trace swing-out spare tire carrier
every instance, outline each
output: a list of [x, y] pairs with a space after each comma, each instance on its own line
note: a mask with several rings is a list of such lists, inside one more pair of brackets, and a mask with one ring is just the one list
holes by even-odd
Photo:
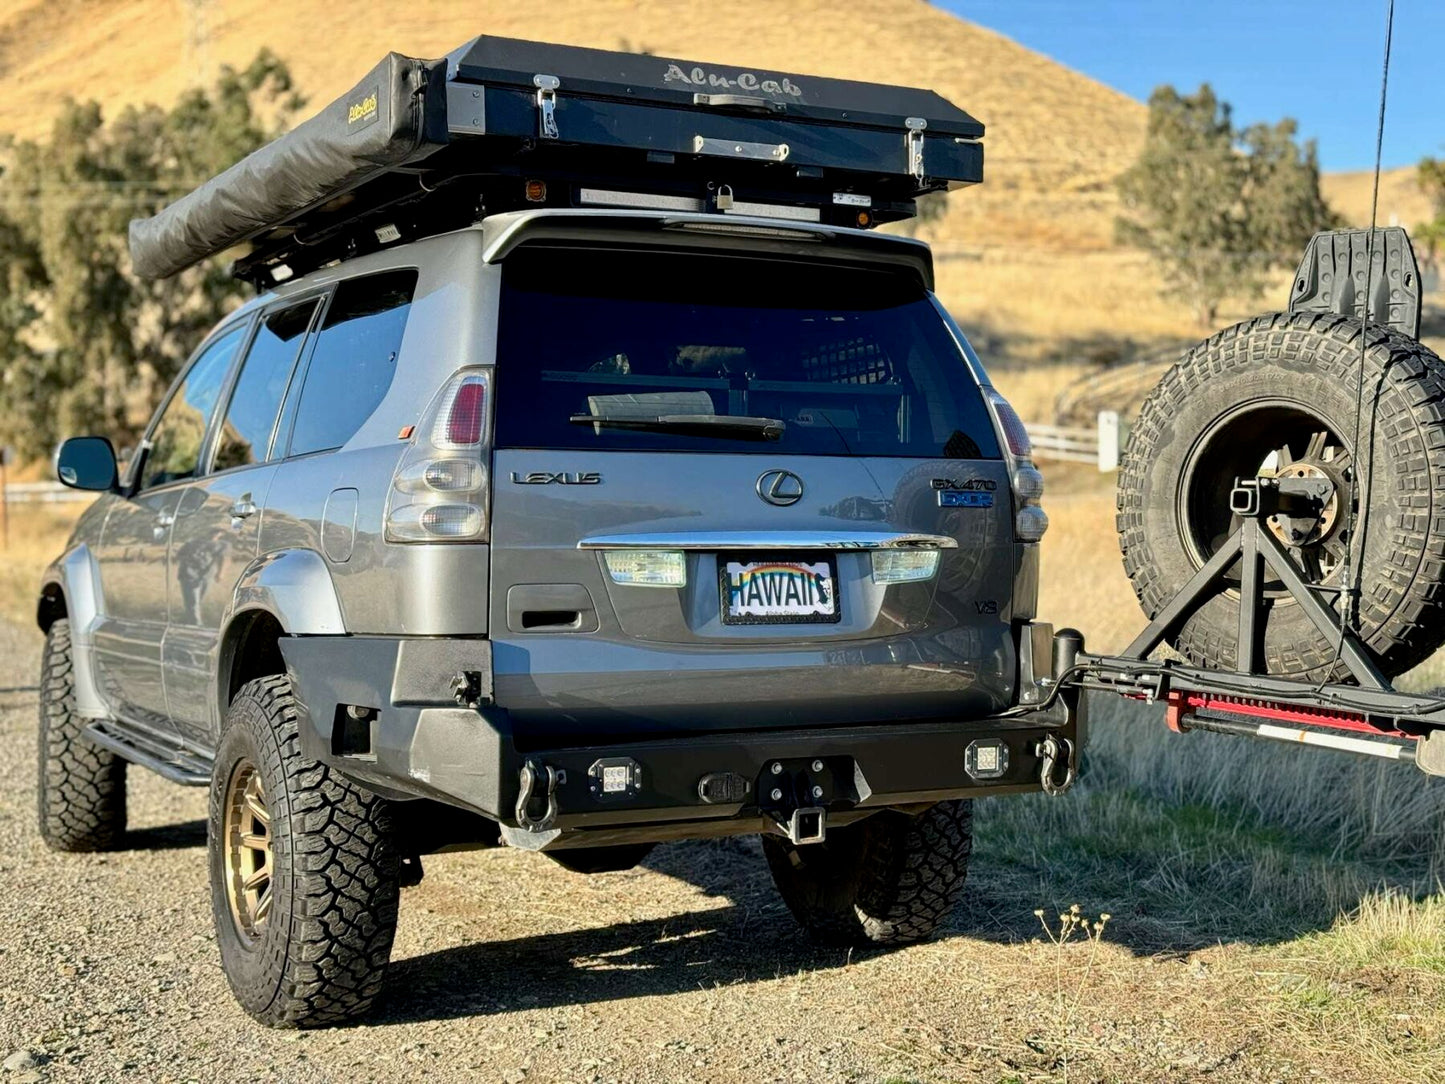
[[[1418, 271], [1403, 229], [1322, 233], [1312, 241], [1293, 284], [1290, 311], [1256, 318], [1219, 332], [1182, 356], [1142, 406], [1119, 477], [1118, 525], [1125, 566], [1150, 623], [1119, 656], [1085, 653], [1077, 633], [1059, 633], [1053, 670], [1059, 683], [1166, 703], [1170, 728], [1240, 734], [1413, 762], [1429, 775], [1445, 775], [1445, 697], [1398, 692], [1388, 683], [1445, 644], [1445, 362], [1418, 340], [1420, 305]], [[1177, 655], [1161, 661], [1148, 656], [1166, 643]]]

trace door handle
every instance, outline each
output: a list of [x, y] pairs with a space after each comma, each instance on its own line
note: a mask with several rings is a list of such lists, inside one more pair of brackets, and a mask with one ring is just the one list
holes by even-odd
[[156, 541], [160, 541], [164, 539], [167, 531], [173, 526], [176, 517], [173, 513], [167, 512], [162, 512], [157, 515], [153, 527], [153, 537]]
[[230, 508], [230, 513], [233, 519], [243, 519], [248, 518], [256, 513], [258, 509], [251, 499], [249, 493], [236, 501]]

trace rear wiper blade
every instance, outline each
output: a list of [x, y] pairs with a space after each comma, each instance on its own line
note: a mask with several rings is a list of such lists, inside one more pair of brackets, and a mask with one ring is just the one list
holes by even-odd
[[777, 441], [782, 437], [786, 428], [785, 422], [779, 419], [761, 417], [702, 414], [678, 414], [647, 416], [615, 416], [591, 414], [577, 414], [570, 417], [571, 424], [589, 424], [601, 427], [647, 431], [671, 431], [703, 436], [730, 437], [755, 440]]

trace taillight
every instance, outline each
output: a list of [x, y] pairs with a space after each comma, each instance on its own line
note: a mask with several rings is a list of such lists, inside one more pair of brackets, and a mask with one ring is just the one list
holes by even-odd
[[483, 451], [487, 442], [487, 404], [490, 370], [473, 368], [456, 372], [429, 405], [394, 473], [386, 517], [386, 539], [395, 542], [473, 542], [486, 540], [488, 533], [488, 469]]
[[1011, 404], [996, 390], [988, 388], [986, 393], [1011, 456], [1020, 459], [1029, 459], [1031, 455], [1031, 445], [1026, 428]]
[[480, 443], [485, 414], [486, 386], [484, 379], [479, 375], [466, 377], [456, 390], [446, 411], [446, 440], [453, 446], [468, 446]]
[[985, 388], [985, 393], [1010, 457], [1010, 478], [1015, 504], [1015, 540], [1022, 542], [1039, 542], [1048, 528], [1048, 519], [1039, 502], [1044, 490], [1044, 478], [1031, 461], [1032, 448], [1026, 428], [1011, 404], [995, 389]]

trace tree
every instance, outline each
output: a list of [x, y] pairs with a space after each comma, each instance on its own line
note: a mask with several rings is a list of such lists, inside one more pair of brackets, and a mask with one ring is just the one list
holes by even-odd
[[66, 103], [47, 143], [5, 141], [0, 147], [0, 259], [5, 263], [0, 285], [0, 441], [30, 456], [47, 456], [60, 437], [79, 432], [105, 433], [124, 443], [135, 439], [154, 405], [199, 337], [244, 295], [216, 260], [161, 282], [141, 282], [130, 271], [126, 234], [130, 218], [148, 216], [278, 134], [301, 105], [283, 62], [264, 51], [244, 71], [224, 67], [213, 89], [188, 91], [169, 111], [156, 106], [131, 107], [109, 122], [96, 102]]
[[1418, 164], [1417, 176], [1420, 187], [1431, 201], [1434, 216], [1431, 221], [1419, 224], [1412, 233], [1412, 238], [1423, 246], [1428, 263], [1438, 263], [1445, 254], [1445, 161], [1427, 157]]
[[1211, 326], [1224, 299], [1258, 296], [1270, 268], [1294, 265], [1312, 233], [1334, 224], [1334, 217], [1320, 194], [1317, 154], [1314, 142], [1298, 143], [1296, 122], [1287, 118], [1273, 125], [1255, 124], [1241, 131], [1233, 123], [1231, 109], [1205, 84], [1193, 95], [1180, 95], [1173, 87], [1161, 87], [1151, 95], [1146, 140], [1138, 160], [1116, 182], [1127, 213], [1116, 221], [1118, 238], [1149, 253], [1160, 266], [1170, 290], [1184, 293], [1201, 325]]

